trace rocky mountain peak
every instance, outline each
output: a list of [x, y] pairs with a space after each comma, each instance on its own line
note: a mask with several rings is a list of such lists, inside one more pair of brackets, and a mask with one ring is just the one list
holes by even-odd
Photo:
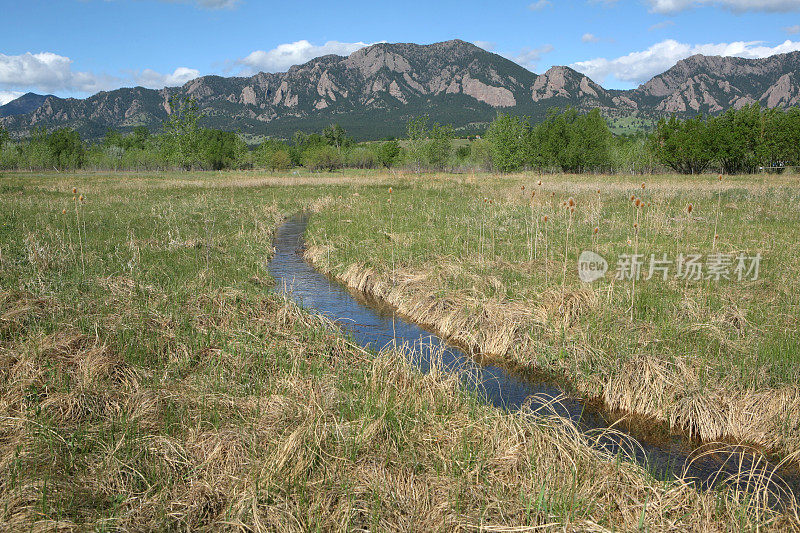
[[557, 97], [571, 99], [598, 99], [607, 98], [607, 91], [584, 75], [569, 67], [563, 66], [554, 66], [537, 78], [532, 87], [531, 96], [534, 102], [546, 100]]
[[203, 76], [178, 87], [153, 90], [137, 87], [99, 93], [83, 100], [27, 95], [0, 108], [0, 123], [18, 137], [35, 126], [77, 128], [85, 137], [102, 136], [109, 127], [124, 129], [144, 124], [156, 130], [171, 111], [169, 101], [172, 96], [193, 96], [204, 113], [204, 125], [256, 135], [290, 136], [297, 129], [316, 129], [336, 121], [357, 136], [368, 137], [402, 134], [409, 117], [427, 113], [435, 120], [463, 127], [489, 122], [501, 108], [537, 119], [542, 118], [550, 107], [571, 105], [583, 111], [598, 108], [609, 117], [634, 113], [652, 117], [675, 113], [687, 116], [698, 113], [715, 113], [757, 101], [768, 107], [800, 105], [800, 51], [756, 60], [728, 57], [691, 56], [632, 91], [608, 91], [584, 75], [566, 66], [556, 66], [539, 76], [505, 58], [457, 39], [428, 45], [408, 43], [378, 43], [353, 52], [349, 56], [327, 55], [293, 67], [282, 73], [259, 73], [250, 77]]

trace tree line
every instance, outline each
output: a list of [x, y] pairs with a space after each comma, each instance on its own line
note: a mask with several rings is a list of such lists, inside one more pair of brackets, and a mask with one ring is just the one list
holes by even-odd
[[663, 165], [677, 172], [687, 174], [700, 173], [710, 169], [731, 174], [756, 172], [762, 169], [779, 170], [800, 164], [800, 108], [794, 107], [787, 110], [763, 108], [756, 103], [737, 109], [732, 108], [717, 116], [700, 116], [685, 120], [679, 120], [673, 116], [669, 119], [660, 119], [650, 140], [650, 146], [657, 160]]
[[698, 173], [711, 170], [728, 173], [756, 172], [761, 168], [780, 169], [800, 163], [800, 109], [763, 109], [757, 104], [729, 110], [721, 115], [680, 120], [675, 117], [660, 120], [651, 134], [613, 135], [598, 109], [583, 114], [572, 108], [550, 110], [543, 121], [533, 125], [528, 118], [500, 112], [482, 135], [456, 140], [453, 126], [432, 122], [426, 115], [409, 120], [406, 138], [356, 143], [340, 125], [334, 123], [319, 132], [297, 132], [288, 140], [267, 139], [252, 148], [237, 133], [199, 127], [200, 112], [194, 100], [185, 98], [171, 101], [171, 114], [156, 134], [141, 125], [125, 135], [110, 129], [100, 143], [85, 144], [76, 131], [64, 128], [48, 132], [44, 128], [34, 129], [27, 138], [14, 142], [0, 126], [0, 168], [40, 170], [47, 169], [159, 170], [176, 169], [193, 170], [264, 169], [279, 171], [301, 166], [314, 171], [332, 171], [344, 168], [366, 169], [400, 167], [416, 171], [486, 170], [505, 173], [528, 169], [543, 172], [610, 172], [647, 173], [667, 169], [682, 173]]

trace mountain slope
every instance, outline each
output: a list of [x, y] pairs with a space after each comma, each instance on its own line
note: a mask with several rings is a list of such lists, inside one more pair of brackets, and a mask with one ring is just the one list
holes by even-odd
[[800, 51], [752, 60], [740, 58], [696, 55], [680, 61], [676, 65], [639, 87], [635, 92], [640, 101], [652, 107], [656, 113], [716, 113], [730, 107], [738, 107], [757, 102], [769, 107], [786, 107], [798, 104], [798, 73], [800, 69]]
[[0, 118], [31, 113], [40, 107], [45, 102], [47, 98], [58, 98], [51, 95], [40, 95], [35, 93], [29, 92], [10, 102], [0, 107]]
[[507, 59], [460, 40], [427, 45], [382, 43], [363, 48], [346, 57], [331, 55], [320, 57], [282, 73], [259, 73], [250, 77], [203, 76], [178, 87], [155, 90], [138, 87], [102, 92], [85, 99], [47, 98], [30, 112], [0, 119], [12, 134], [19, 136], [35, 126], [75, 128], [88, 138], [99, 137], [110, 127], [125, 130], [142, 124], [156, 130], [169, 114], [171, 97], [193, 96], [204, 113], [202, 124], [254, 136], [289, 137], [296, 129], [315, 130], [336, 121], [360, 139], [404, 134], [407, 119], [427, 112], [436, 121], [451, 123], [464, 131], [486, 124], [500, 109], [531, 116], [535, 120], [544, 116], [549, 107], [570, 105], [583, 110], [599, 108], [608, 116], [628, 116], [655, 117], [670, 114], [716, 113], [728, 107], [758, 102], [771, 107], [797, 105], [800, 101], [800, 52], [756, 60], [738, 58], [694, 56], [682, 61], [638, 88], [630, 91], [607, 90], [569, 67], [556, 66], [539, 76]]

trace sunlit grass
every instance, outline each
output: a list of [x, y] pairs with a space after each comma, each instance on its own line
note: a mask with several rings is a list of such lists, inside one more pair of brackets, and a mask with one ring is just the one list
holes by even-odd
[[[508, 177], [474, 176], [434, 179], [425, 182], [398, 180], [394, 187], [392, 233], [388, 239], [389, 215], [379, 200], [385, 195], [384, 187], [361, 187], [358, 195], [339, 198], [311, 219], [309, 242], [316, 246], [309, 253], [318, 265], [340, 277], [362, 284], [359, 273], [370, 273], [376, 280], [385, 279], [392, 253], [401, 283], [389, 297], [423, 323], [442, 324], [441, 331], [470, 344], [479, 334], [476, 348], [510, 359], [521, 364], [564, 374], [586, 394], [603, 397], [608, 403], [675, 422], [680, 427], [709, 439], [730, 437], [790, 451], [800, 446], [799, 354], [792, 348], [800, 337], [800, 200], [800, 187], [789, 177], [648, 176], [643, 184], [641, 177], [516, 175]], [[739, 279], [730, 265], [730, 279], [690, 281], [675, 278], [678, 254], [701, 254], [704, 262], [713, 252], [762, 257], [759, 280]], [[665, 281], [657, 270], [651, 280], [614, 280], [617, 259], [624, 254], [642, 254], [644, 278], [651, 256], [674, 261]], [[577, 258], [582, 250], [593, 250], [608, 259], [610, 270], [604, 279], [587, 286], [577, 278]], [[672, 369], [664, 374], [669, 384], [623, 382], [631, 369], [647, 367], [646, 360]], [[756, 392], [788, 398], [777, 413], [762, 406], [746, 425], [748, 397]], [[703, 395], [728, 392], [726, 403], [705, 407], [698, 404]], [[572, 304], [574, 294], [581, 294], [582, 304]], [[793, 420], [786, 431], [784, 415]]]
[[[421, 263], [441, 276], [434, 294], [441, 299], [470, 287], [499, 300], [522, 301], [549, 283], [532, 265], [524, 231], [532, 224], [528, 199], [518, 194], [518, 178], [407, 176], [384, 173], [320, 174], [24, 174], [0, 174], [0, 518], [11, 530], [353, 530], [409, 530], [535, 527], [570, 529], [678, 529], [717, 530], [797, 527], [796, 515], [750, 506], [746, 494], [700, 492], [685, 482], [654, 480], [639, 467], [592, 450], [570, 424], [557, 418], [533, 421], [494, 410], [459, 388], [458, 380], [436, 372], [423, 377], [392, 353], [376, 355], [356, 347], [322, 319], [312, 317], [272, 294], [267, 268], [274, 226], [288, 213], [312, 208], [313, 239], [329, 244], [331, 262], [368, 264], [385, 274], [394, 248], [398, 277]], [[611, 329], [613, 315], [584, 313], [598, 295], [573, 291], [567, 277], [568, 298], [554, 290], [541, 297], [563, 319], [597, 320], [597, 328]], [[540, 215], [552, 217], [548, 258], [540, 244], [534, 264], [549, 264], [551, 283], [560, 284], [564, 215], [543, 205]], [[645, 284], [637, 294], [637, 312], [659, 317], [659, 331], [670, 333], [672, 308]], [[796, 349], [796, 338], [786, 330], [758, 352], [763, 364], [785, 364], [784, 351]], [[590, 241], [582, 192], [577, 189], [574, 228], [575, 245]], [[556, 365], [570, 339], [568, 328], [562, 343], [542, 343], [542, 357]], [[734, 367], [757, 388], [765, 384], [741, 358]], [[609, 358], [581, 359], [582, 371], [604, 370]], [[621, 341], [604, 339], [597, 352], [621, 350]], [[503, 316], [528, 316], [525, 304], [509, 315], [507, 305], [493, 310]], [[779, 228], [783, 219], [770, 209], [770, 223]], [[486, 230], [482, 240], [474, 234], [482, 217]], [[765, 307], [760, 325], [774, 315]], [[608, 251], [610, 245], [598, 238], [597, 248]], [[612, 222], [593, 223], [610, 232]], [[477, 298], [474, 313], [485, 307]]]

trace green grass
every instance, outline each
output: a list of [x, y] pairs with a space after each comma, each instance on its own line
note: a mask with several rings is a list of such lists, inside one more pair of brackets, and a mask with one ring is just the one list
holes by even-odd
[[[637, 529], [690, 528], [701, 530], [798, 527], [796, 514], [768, 512], [732, 493], [699, 493], [685, 483], [653, 480], [640, 468], [590, 449], [564, 420], [531, 422], [490, 408], [460, 389], [456, 379], [436, 374], [420, 376], [396, 355], [363, 352], [322, 319], [309, 316], [273, 294], [267, 266], [273, 229], [285, 214], [314, 208], [314, 239], [326, 233], [341, 246], [332, 252], [343, 262], [366, 259], [381, 268], [386, 238], [373, 223], [386, 221], [386, 184], [396, 177], [369, 173], [325, 175], [199, 174], [0, 174], [0, 520], [10, 530], [141, 530], [184, 529], [313, 530], [391, 529], [418, 530], [513, 526]], [[442, 256], [431, 248], [439, 243], [423, 221], [449, 221], [447, 211], [489, 192], [483, 185], [458, 186], [446, 180], [427, 178], [394, 183], [396, 233], [419, 236], [397, 249], [401, 266]], [[794, 340], [775, 340], [763, 357], [779, 361]], [[496, 254], [520, 254], [507, 234], [496, 241]], [[505, 286], [525, 277], [508, 271], [495, 291], [512, 298]], [[513, 222], [515, 210], [497, 207], [490, 220]], [[372, 239], [372, 249], [356, 243], [343, 244], [360, 236]], [[482, 265], [481, 276], [498, 275], [504, 269]], [[85, 196], [76, 216], [72, 188]], [[458, 226], [436, 230], [458, 239]], [[452, 245], [447, 254], [457, 260], [462, 248]], [[360, 209], [334, 210], [345, 201]], [[492, 182], [492, 190], [501, 190], [506, 182]]]
[[[312, 218], [308, 240], [325, 254], [314, 255], [319, 266], [343, 278], [352, 264], [385, 280], [414, 274], [418, 282], [403, 284], [403, 301], [428, 297], [453, 303], [466, 323], [475, 318], [487, 331], [509, 321], [517, 326], [514, 346], [500, 354], [511, 361], [564, 374], [586, 394], [604, 397], [611, 403], [665, 419], [709, 439], [728, 437], [792, 451], [800, 444], [800, 405], [795, 397], [800, 376], [796, 346], [800, 337], [800, 215], [800, 187], [790, 178], [767, 176], [715, 177], [650, 176], [633, 178], [600, 176], [546, 176], [538, 188], [538, 175], [518, 175], [502, 178], [480, 175], [458, 179], [401, 180], [393, 184], [391, 205], [386, 184], [359, 188], [359, 196], [342, 197]], [[612, 280], [621, 254], [666, 255], [675, 261], [678, 253], [711, 254], [718, 201], [720, 208], [716, 250], [730, 254], [762, 255], [759, 280], [729, 280], [687, 281], [675, 279], [674, 263], [667, 282], [658, 277], [648, 281]], [[763, 411], [754, 427], [707, 419], [742, 408], [756, 394], [790, 395], [783, 406], [789, 414], [791, 431], [773, 432], [775, 412]], [[610, 261], [610, 271], [604, 279], [588, 286], [577, 278], [577, 257], [582, 250], [595, 250]], [[659, 383], [618, 383], [625, 373], [642, 366], [644, 361], [656, 366], [670, 383], [658, 398]], [[730, 404], [684, 417], [679, 406], [719, 394]], [[565, 316], [564, 305], [571, 294], [587, 300], [573, 316]], [[651, 204], [636, 215], [629, 196], [634, 195]], [[571, 196], [578, 202], [572, 221], [562, 203]], [[483, 313], [486, 304], [500, 309], [492, 318]], [[444, 316], [414, 317], [434, 324]], [[486, 334], [484, 349], [499, 339]], [[688, 203], [694, 204], [691, 216], [686, 213]], [[564, 250], [568, 227], [570, 242]]]

